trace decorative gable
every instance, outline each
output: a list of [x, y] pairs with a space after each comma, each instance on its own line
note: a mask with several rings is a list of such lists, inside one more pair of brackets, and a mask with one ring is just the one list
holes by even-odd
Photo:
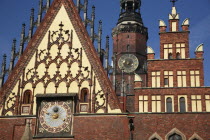
[[2, 115], [13, 115], [36, 114], [36, 95], [45, 94], [77, 94], [76, 112], [91, 113], [109, 113], [113, 112], [120, 113], [121, 111], [119, 107], [117, 97], [112, 89], [111, 84], [103, 69], [101, 63], [91, 42], [87, 32], [71, 0], [55, 0], [47, 13], [45, 17], [17, 64], [7, 81], [0, 92], [2, 105]]

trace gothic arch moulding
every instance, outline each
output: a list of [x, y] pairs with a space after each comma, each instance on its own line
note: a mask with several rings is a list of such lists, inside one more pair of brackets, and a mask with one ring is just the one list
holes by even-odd
[[153, 140], [155, 138], [159, 140], [163, 140], [157, 133], [156, 131], [152, 136], [150, 136], [148, 140]]
[[203, 140], [198, 134], [194, 133], [189, 139], [190, 140], [198, 139], [199, 140]]
[[180, 131], [176, 128], [173, 128], [165, 137], [166, 140], [168, 140], [171, 135], [176, 134], [177, 134], [181, 136], [182, 140], [186, 140], [186, 136]]

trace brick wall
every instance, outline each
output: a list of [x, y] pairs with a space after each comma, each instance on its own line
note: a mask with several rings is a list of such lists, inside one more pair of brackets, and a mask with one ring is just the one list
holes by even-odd
[[[148, 140], [149, 137], [156, 132], [164, 139], [168, 132], [170, 132], [174, 128], [176, 128], [183, 133], [188, 140], [194, 133], [196, 133], [205, 140], [208, 140], [210, 137], [210, 113], [202, 113], [168, 114], [167, 113], [161, 114], [155, 113], [157, 114], [130, 114], [130, 116], [134, 117], [134, 126], [135, 128], [133, 132], [134, 136], [134, 140]], [[81, 115], [83, 116], [75, 116], [74, 121], [73, 130], [74, 140], [129, 140], [130, 136], [128, 121], [128, 117], [125, 115], [85, 115], [87, 116]], [[0, 140], [20, 140], [24, 132], [25, 118], [0, 118]], [[35, 119], [32, 121], [32, 125], [35, 123]], [[33, 134], [35, 126], [33, 125]], [[60, 140], [57, 137], [56, 140]], [[52, 139], [51, 137], [47, 140]]]
[[[97, 115], [93, 116], [75, 116], [74, 118], [73, 131], [74, 140], [128, 140], [129, 138], [128, 119], [126, 115], [122, 116], [114, 115], [107, 115], [101, 116], [103, 115], [95, 116]], [[23, 135], [25, 128], [26, 122], [25, 118], [1, 118], [0, 121], [0, 140], [20, 140]], [[32, 130], [34, 136], [34, 131], [35, 125], [35, 118], [32, 122]], [[48, 138], [48, 140], [52, 139], [53, 138]], [[56, 138], [56, 140], [59, 140], [59, 138]]]
[[197, 133], [204, 140], [209, 140], [210, 136], [210, 122], [209, 117], [210, 119], [210, 113], [206, 114], [205, 113], [201, 114], [195, 113], [197, 114], [141, 114], [135, 115], [134, 122], [135, 127], [134, 136], [134, 140], [148, 140], [149, 137], [156, 132], [158, 133], [163, 140], [165, 140], [165, 136], [174, 128], [176, 128], [180, 131], [185, 135], [187, 140], [195, 133]]
[[90, 117], [84, 116], [76, 116], [74, 119], [74, 132], [75, 140], [127, 140], [129, 139], [128, 120], [126, 116], [94, 116]]
[[189, 32], [187, 31], [184, 31], [180, 32], [174, 32], [160, 33], [160, 58], [163, 59], [164, 57], [164, 44], [168, 44], [169, 43], [173, 45], [173, 54], [172, 52], [173, 58], [176, 58], [176, 43], [185, 43], [185, 54], [186, 58], [187, 58], [191, 57], [189, 55]]
[[[0, 140], [20, 140], [23, 135], [24, 131], [25, 131], [26, 119], [27, 118], [0, 118]], [[35, 119], [32, 119], [32, 133], [34, 134], [35, 123]]]
[[164, 76], [163, 74], [164, 70], [169, 70], [173, 71], [174, 88], [175, 87], [177, 87], [177, 70], [187, 71], [187, 86], [190, 86], [190, 70], [199, 70], [200, 72], [200, 86], [204, 86], [204, 80], [203, 59], [182, 59], [178, 60], [178, 59], [176, 60], [148, 60], [148, 86], [151, 87], [152, 85], [151, 76], [151, 72], [154, 71], [160, 71], [161, 73], [161, 87], [165, 86], [164, 85], [164, 80], [163, 82]]
[[187, 87], [185, 88], [140, 88], [135, 90], [135, 111], [138, 112], [139, 112], [139, 95], [147, 95], [149, 96], [148, 111], [150, 112], [152, 111], [151, 98], [149, 98], [153, 95], [160, 95], [161, 97], [161, 112], [165, 112], [165, 95], [174, 95], [174, 111], [177, 112], [178, 112], [178, 95], [187, 95], [187, 101], [188, 109], [187, 107], [188, 112], [190, 112], [192, 111], [191, 100], [191, 95], [201, 95], [202, 107], [202, 111], [204, 112], [206, 111], [205, 96], [206, 95], [210, 95], [210, 87], [206, 87], [200, 88], [202, 87], [194, 88]]

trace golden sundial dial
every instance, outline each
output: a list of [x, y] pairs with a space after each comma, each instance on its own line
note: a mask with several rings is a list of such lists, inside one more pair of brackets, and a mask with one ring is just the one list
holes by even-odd
[[49, 102], [45, 104], [41, 110], [40, 114], [40, 118], [39, 120], [42, 127], [42, 128], [48, 132], [53, 133], [57, 133], [62, 131], [69, 125], [71, 118], [71, 110], [69, 106], [65, 102], [61, 101], [55, 101], [53, 102]]

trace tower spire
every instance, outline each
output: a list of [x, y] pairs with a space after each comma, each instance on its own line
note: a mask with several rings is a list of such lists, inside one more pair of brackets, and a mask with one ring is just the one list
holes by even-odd
[[120, 13], [120, 17], [118, 21], [118, 25], [119, 24], [126, 21], [132, 21], [137, 22], [141, 24], [143, 24], [140, 12], [141, 0], [121, 0], [120, 3], [121, 12]]
[[131, 32], [145, 34], [148, 39], [148, 33], [147, 29], [144, 25], [142, 19], [140, 9], [141, 4], [141, 0], [120, 0], [120, 8], [121, 10], [117, 24], [117, 25], [112, 31], [112, 35], [120, 33]]

